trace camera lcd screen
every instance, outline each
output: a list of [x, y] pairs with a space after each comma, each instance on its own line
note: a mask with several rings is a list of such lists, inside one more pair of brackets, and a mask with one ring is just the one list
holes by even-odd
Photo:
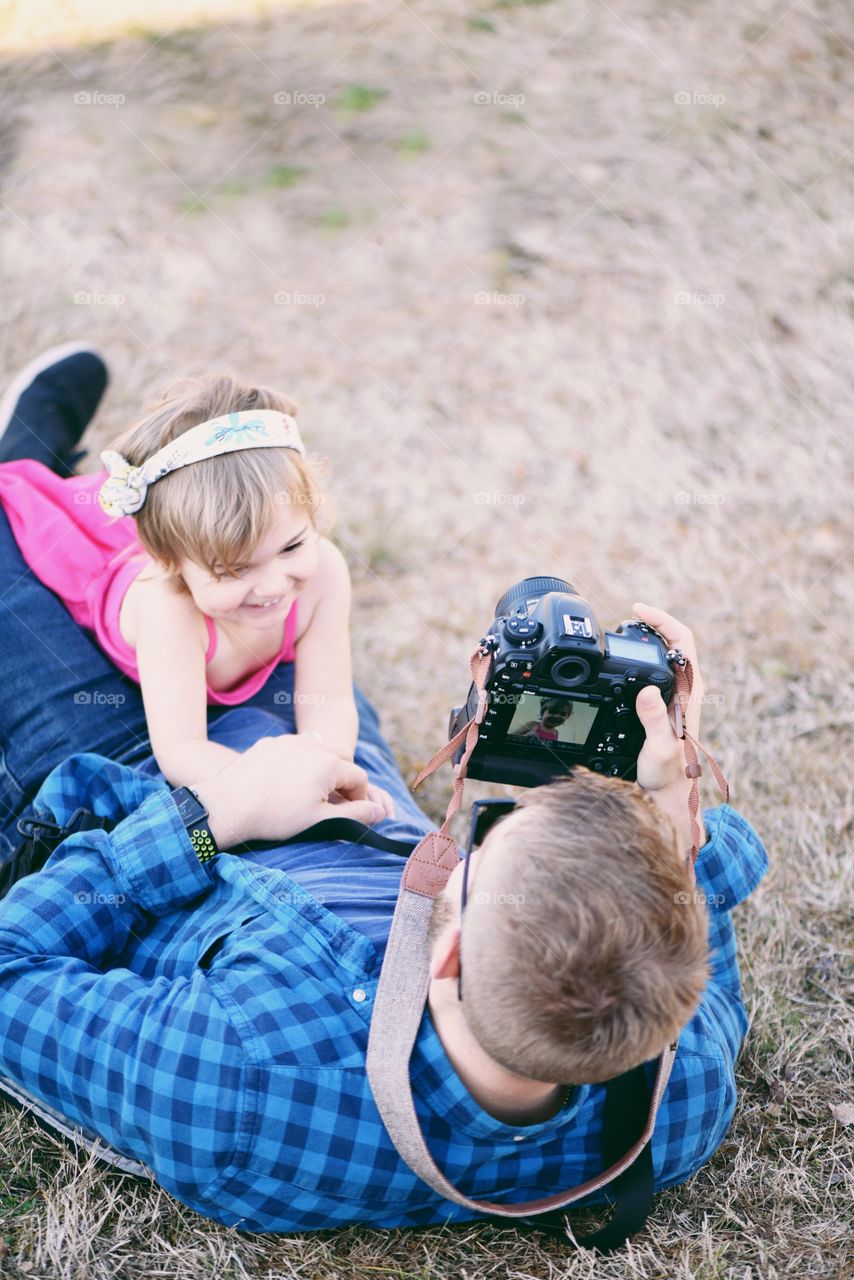
[[652, 664], [658, 663], [659, 655], [657, 648], [648, 643], [624, 638], [624, 636], [608, 635], [608, 649], [611, 656]]
[[593, 704], [530, 693], [524, 693], [519, 696], [512, 720], [507, 730], [507, 738], [516, 742], [549, 747], [564, 744], [583, 745], [586, 741], [597, 715], [598, 707]]

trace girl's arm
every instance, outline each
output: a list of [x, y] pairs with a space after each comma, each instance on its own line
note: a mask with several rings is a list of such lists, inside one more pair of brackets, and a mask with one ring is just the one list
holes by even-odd
[[153, 753], [162, 772], [173, 786], [190, 786], [221, 771], [238, 753], [229, 748], [209, 741], [207, 735], [207, 703], [205, 669], [205, 647], [199, 625], [199, 613], [192, 601], [178, 594], [167, 584], [156, 580], [145, 584], [136, 613], [135, 640], [142, 695]]
[[308, 626], [297, 643], [295, 663], [294, 689], [296, 725], [299, 732], [319, 732], [327, 744], [341, 746], [352, 758], [358, 734], [358, 717], [352, 692], [352, 670], [349, 635], [351, 592], [349, 572], [342, 553], [327, 539], [319, 538], [319, 563], [312, 585], [315, 602]]

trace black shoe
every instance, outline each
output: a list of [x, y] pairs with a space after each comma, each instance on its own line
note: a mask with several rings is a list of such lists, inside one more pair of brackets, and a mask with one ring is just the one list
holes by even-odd
[[0, 462], [34, 458], [62, 477], [73, 474], [73, 464], [82, 454], [73, 452], [97, 408], [108, 382], [107, 366], [99, 354], [85, 345], [77, 343], [54, 347], [34, 359], [18, 373], [0, 402]]
[[4, 897], [19, 880], [42, 869], [55, 849], [69, 836], [77, 832], [98, 829], [110, 829], [116, 824], [113, 820], [99, 817], [82, 808], [78, 808], [63, 827], [47, 819], [39, 819], [34, 816], [24, 817], [18, 821], [17, 828], [24, 839], [7, 860], [0, 864], [0, 900]]

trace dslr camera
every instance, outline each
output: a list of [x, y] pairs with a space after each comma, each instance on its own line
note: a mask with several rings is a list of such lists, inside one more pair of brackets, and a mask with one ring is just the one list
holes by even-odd
[[[603, 774], [635, 781], [637, 760], [646, 735], [634, 708], [634, 698], [645, 685], [656, 685], [668, 704], [676, 687], [665, 641], [653, 628], [636, 620], [623, 622], [614, 632], [602, 631], [592, 609], [565, 580], [548, 577], [530, 577], [512, 586], [499, 600], [490, 629], [482, 643], [492, 655], [486, 685], [487, 705], [466, 773], [470, 778], [524, 786], [542, 785], [580, 764]], [[472, 684], [465, 705], [451, 711], [449, 737], [453, 737], [470, 719], [478, 706], [477, 688]], [[458, 763], [465, 748], [461, 746], [454, 757]]]

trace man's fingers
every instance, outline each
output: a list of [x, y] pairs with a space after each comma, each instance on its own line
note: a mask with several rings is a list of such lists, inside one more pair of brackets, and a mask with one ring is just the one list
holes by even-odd
[[325, 811], [320, 816], [317, 821], [327, 817], [342, 818], [349, 818], [369, 826], [379, 822], [385, 817], [383, 805], [363, 798], [362, 800], [354, 800], [340, 801], [333, 805], [324, 806]]
[[368, 798], [373, 801], [379, 804], [383, 809], [385, 818], [395, 818], [395, 810], [393, 798], [387, 790], [375, 784], [369, 784], [368, 789]]
[[669, 647], [679, 647], [696, 666], [696, 651], [693, 634], [687, 626], [663, 610], [636, 601], [633, 605], [633, 610], [637, 617], [651, 626], [663, 636]]
[[350, 761], [335, 759], [330, 779], [329, 791], [339, 792], [348, 801], [361, 801], [367, 797], [368, 777], [364, 769]]
[[692, 694], [688, 706], [688, 729], [695, 737], [699, 732], [700, 709], [704, 694], [704, 684], [700, 668], [695, 639], [690, 629], [665, 611], [636, 601], [633, 608], [639, 618], [653, 627], [662, 635], [669, 647], [679, 649], [691, 664], [693, 676]]

